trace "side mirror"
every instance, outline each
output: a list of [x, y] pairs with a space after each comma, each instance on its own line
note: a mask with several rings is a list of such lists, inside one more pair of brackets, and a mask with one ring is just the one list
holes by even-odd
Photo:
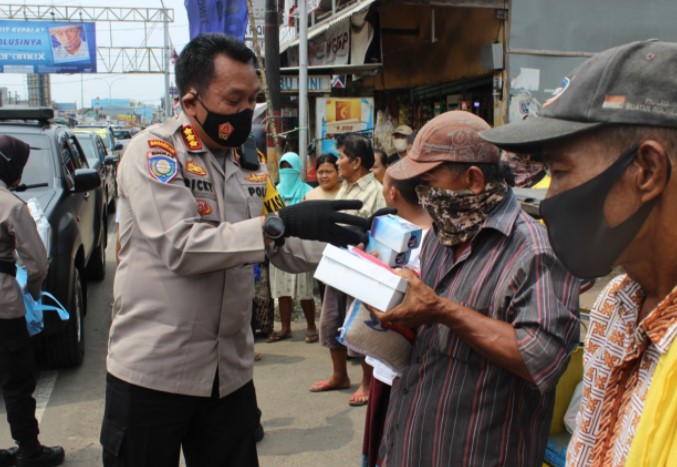
[[80, 193], [93, 190], [101, 186], [101, 178], [99, 172], [94, 169], [76, 169], [74, 176], [74, 182], [73, 193]]
[[117, 165], [119, 161], [119, 156], [117, 155], [114, 155], [110, 156], [106, 156], [104, 163], [106, 165]]
[[117, 144], [116, 142], [113, 148], [114, 151], [118, 151], [123, 150], [124, 147], [123, 144], [118, 142]]

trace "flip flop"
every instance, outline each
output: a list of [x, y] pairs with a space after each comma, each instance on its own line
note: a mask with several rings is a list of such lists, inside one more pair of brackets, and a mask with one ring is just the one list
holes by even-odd
[[355, 407], [363, 406], [364, 405], [368, 404], [369, 398], [369, 394], [367, 393], [355, 393], [350, 397], [349, 401], [349, 405]]
[[274, 333], [269, 336], [266, 340], [266, 342], [271, 343], [278, 342], [282, 340], [291, 338], [292, 334], [291, 333], [283, 334], [279, 334], [274, 332]]
[[329, 382], [321, 380], [313, 384], [309, 389], [310, 392], [322, 392], [327, 391], [347, 389], [350, 385], [350, 383], [342, 386], [336, 385]]
[[306, 335], [304, 341], [309, 344], [309, 343], [313, 343], [318, 342], [319, 338], [318, 334], [316, 333], [312, 334], [310, 334]]

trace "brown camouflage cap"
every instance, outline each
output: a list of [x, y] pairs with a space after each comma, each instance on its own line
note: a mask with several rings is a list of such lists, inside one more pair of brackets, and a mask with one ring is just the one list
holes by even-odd
[[407, 157], [388, 168], [387, 174], [394, 179], [400, 180], [409, 179], [420, 175], [446, 162], [479, 163], [499, 163], [500, 153], [497, 147], [485, 141], [478, 136], [479, 132], [491, 127], [481, 118], [469, 112], [463, 111], [449, 111], [434, 118], [421, 128]]

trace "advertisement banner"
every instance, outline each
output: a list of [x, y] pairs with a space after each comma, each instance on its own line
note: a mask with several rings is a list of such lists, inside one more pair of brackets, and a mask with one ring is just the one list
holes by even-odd
[[188, 14], [190, 35], [191, 40], [199, 35], [212, 32], [225, 33], [243, 42], [248, 22], [248, 12], [246, 0], [185, 0], [184, 4]]
[[316, 145], [321, 148], [318, 154], [325, 153], [331, 149], [336, 147], [335, 134], [359, 132], [371, 139], [374, 125], [374, 98], [316, 98], [316, 137], [320, 144]]
[[96, 73], [96, 44], [95, 23], [30, 21], [0, 20], [0, 72], [9, 73]]

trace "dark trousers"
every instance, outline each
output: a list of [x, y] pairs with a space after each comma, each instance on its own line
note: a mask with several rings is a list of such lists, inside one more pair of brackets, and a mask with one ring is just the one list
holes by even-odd
[[7, 417], [12, 438], [21, 444], [27, 445], [37, 442], [39, 430], [35, 414], [36, 402], [32, 395], [36, 387], [35, 374], [35, 361], [25, 317], [13, 319], [0, 319], [0, 352], [2, 363], [3, 395], [6, 407]]
[[107, 380], [105, 410], [100, 439], [103, 449], [103, 465], [107, 467], [178, 467], [181, 447], [188, 467], [258, 467], [258, 460], [254, 435], [259, 421], [254, 385], [251, 381], [233, 393], [223, 398], [218, 398], [217, 382], [210, 398], [180, 395], [147, 389], [130, 384], [108, 374]]

